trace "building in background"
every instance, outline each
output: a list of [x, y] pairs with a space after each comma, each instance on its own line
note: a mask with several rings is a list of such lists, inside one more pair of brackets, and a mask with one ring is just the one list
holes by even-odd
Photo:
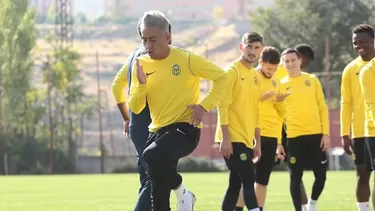
[[43, 15], [47, 16], [49, 8], [54, 5], [54, 0], [29, 0], [29, 6], [35, 8], [37, 12], [39, 15]]
[[[259, 6], [267, 6], [273, 4], [275, 0], [263, 0], [261, 4], [255, 2], [257, 1], [247, 0], [187, 0], [157, 0], [159, 1], [151, 0], [104, 0], [105, 16], [113, 16], [113, 14], [121, 12], [128, 17], [141, 17], [145, 11], [152, 10], [159, 10], [168, 15], [171, 19], [178, 20], [210, 20], [212, 17], [226, 19], [242, 17], [246, 17], [250, 8], [252, 8], [252, 4]], [[123, 8], [123, 10], [119, 12], [119, 8]]]
[[[35, 8], [38, 14], [38, 15], [43, 16], [47, 16], [50, 9], [54, 10], [53, 6], [54, 7], [56, 0], [29, 0], [29, 6]], [[69, 7], [73, 12], [74, 10], [75, 0], [68, 0], [66, 1], [70, 4]]]

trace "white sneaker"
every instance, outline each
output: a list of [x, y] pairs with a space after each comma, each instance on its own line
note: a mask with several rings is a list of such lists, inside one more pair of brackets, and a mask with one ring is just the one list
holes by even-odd
[[177, 211], [193, 211], [195, 205], [196, 199], [195, 195], [191, 192], [190, 191], [186, 191], [186, 192], [182, 198], [180, 199], [179, 200], [177, 206]]
[[305, 210], [310, 211], [316, 211], [317, 210], [316, 205], [310, 205], [312, 204], [308, 205], [307, 209]]

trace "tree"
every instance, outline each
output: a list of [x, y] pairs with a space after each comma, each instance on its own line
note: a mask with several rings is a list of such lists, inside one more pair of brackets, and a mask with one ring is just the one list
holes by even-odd
[[56, 14], [55, 9], [55, 5], [53, 4], [51, 4], [48, 9], [47, 12], [47, 14], [45, 18], [45, 23], [50, 24], [56, 23], [55, 22]]
[[3, 172], [2, 161], [5, 146], [10, 146], [19, 147], [16, 145], [27, 138], [27, 132], [32, 122], [28, 122], [30, 118], [26, 108], [28, 99], [27, 93], [31, 91], [30, 81], [32, 74], [33, 61], [31, 57], [31, 53], [36, 41], [36, 35], [35, 20], [36, 12], [28, 7], [28, 0], [0, 0], [0, 23], [1, 27], [0, 34], [0, 72], [2, 85], [5, 93], [3, 101], [3, 108], [4, 134], [1, 134], [0, 145], [1, 150], [0, 157], [0, 172]]
[[[375, 4], [373, 1], [361, 0], [348, 0], [336, 1], [314, 0], [300, 0], [297, 5], [295, 1], [287, 0], [276, 0], [275, 5], [267, 9], [261, 8], [250, 14], [252, 27], [264, 36], [266, 44], [274, 46], [282, 50], [289, 47], [293, 47], [298, 44], [303, 43], [310, 44], [314, 49], [316, 56], [315, 62], [311, 63], [310, 72], [320, 72], [324, 71], [325, 59], [325, 43], [327, 37], [330, 42], [330, 55], [331, 71], [342, 71], [344, 68], [356, 55], [352, 48], [351, 39], [351, 31], [354, 26], [361, 23], [369, 23]], [[340, 95], [336, 87], [330, 91], [337, 92], [332, 94]]]
[[[55, 146], [65, 152], [72, 161], [75, 161], [80, 132], [77, 121], [81, 117], [83, 113], [90, 113], [94, 108], [94, 100], [83, 92], [84, 84], [81, 74], [81, 66], [80, 62], [81, 58], [80, 54], [76, 51], [70, 48], [66, 48], [63, 46], [55, 46], [53, 41], [57, 38], [52, 35], [48, 40], [54, 50], [51, 52], [50, 56], [53, 60], [50, 65], [46, 68], [44, 70], [43, 82], [46, 84], [51, 83], [52, 105], [54, 112], [53, 118], [55, 127], [53, 132], [54, 136]], [[52, 81], [49, 83], [49, 74], [51, 74]]]
[[77, 20], [74, 22], [77, 22], [81, 24], [86, 24], [88, 23], [88, 19], [86, 15], [84, 13], [80, 12], [78, 14], [77, 12], [75, 19]]
[[[4, 134], [0, 133], [0, 172], [4, 171], [3, 163], [4, 151], [8, 156], [9, 170], [11, 174], [24, 173], [47, 173], [49, 165], [49, 133], [47, 113], [47, 91], [45, 87], [35, 86], [34, 78], [34, 62], [35, 58], [32, 54], [36, 41], [36, 11], [27, 7], [28, 0], [0, 0], [0, 41], [0, 84], [5, 91], [2, 105], [4, 128]], [[56, 139], [60, 143], [54, 151], [55, 167], [56, 173], [74, 172], [75, 147], [79, 131], [76, 123], [81, 114], [92, 108], [93, 101], [83, 93], [83, 81], [80, 76], [80, 56], [76, 51], [54, 48], [54, 62], [46, 70], [52, 68], [54, 80], [52, 84], [55, 99], [52, 104], [56, 112], [60, 117], [61, 123], [56, 121]], [[67, 154], [72, 159], [67, 159]]]

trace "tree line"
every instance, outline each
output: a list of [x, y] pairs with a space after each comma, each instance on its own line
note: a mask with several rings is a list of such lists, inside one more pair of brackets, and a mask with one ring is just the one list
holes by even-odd
[[[34, 9], [28, 7], [28, 0], [0, 0], [0, 50], [0, 115], [2, 124], [0, 128], [0, 171], [3, 175], [6, 169], [10, 174], [45, 174], [50, 172], [50, 149], [51, 127], [53, 132], [55, 173], [75, 173], [75, 157], [80, 144], [80, 133], [79, 120], [84, 115], [91, 115], [97, 104], [94, 97], [86, 95], [83, 91], [84, 85], [81, 76], [80, 54], [72, 49], [56, 46], [53, 36], [48, 39], [53, 50], [43, 54], [38, 49], [36, 45], [38, 34], [36, 27], [38, 20], [38, 15]], [[343, 0], [339, 1], [309, 0], [292, 1], [288, 0], [277, 0], [271, 8], [260, 8], [250, 12], [252, 28], [264, 36], [267, 45], [271, 45], [282, 49], [301, 43], [308, 43], [315, 49], [316, 57], [310, 68], [312, 72], [321, 72], [325, 70], [326, 43], [329, 39], [331, 71], [342, 71], [346, 65], [356, 56], [351, 43], [351, 31], [354, 26], [361, 23], [374, 23], [375, 2], [368, 0]], [[338, 87], [331, 87], [335, 97], [339, 91]], [[54, 118], [50, 129], [49, 120], [50, 113]]]
[[[52, 51], [44, 54], [37, 49], [36, 42], [38, 34], [36, 27], [36, 11], [28, 7], [28, 0], [0, 0], [0, 23], [1, 27], [0, 34], [0, 87], [2, 91], [1, 106], [2, 129], [0, 133], [0, 170], [2, 174], [6, 171], [11, 174], [39, 174], [50, 173], [50, 140], [51, 128], [53, 133], [54, 146], [53, 155], [55, 165], [54, 173], [75, 173], [75, 161], [78, 139], [80, 132], [77, 119], [84, 113], [89, 114], [96, 104], [93, 98], [84, 94], [83, 89], [83, 81], [80, 74], [80, 54], [72, 49], [57, 46], [53, 36], [49, 38]], [[49, 127], [48, 111], [52, 111], [53, 118], [52, 127]]]
[[[274, 5], [268, 8], [260, 8], [250, 12], [251, 24], [253, 28], [264, 36], [267, 45], [274, 46], [282, 50], [289, 47], [293, 47], [301, 43], [306, 43], [312, 46], [315, 52], [316, 59], [309, 67], [309, 72], [325, 72], [328, 64], [330, 72], [342, 72], [346, 65], [358, 55], [352, 48], [352, 29], [358, 24], [366, 23], [375, 26], [375, 2], [370, 0], [341, 0], [337, 1], [315, 0], [301, 0], [297, 1], [289, 0], [276, 0]], [[339, 107], [341, 75], [331, 76], [329, 81], [332, 100], [330, 105], [335, 108]], [[328, 87], [326, 77], [320, 77], [324, 88]], [[327, 57], [327, 50], [329, 50], [329, 57]]]

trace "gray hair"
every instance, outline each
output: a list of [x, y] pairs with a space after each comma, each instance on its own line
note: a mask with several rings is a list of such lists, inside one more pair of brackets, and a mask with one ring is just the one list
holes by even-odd
[[158, 28], [163, 29], [168, 32], [169, 30], [170, 22], [162, 12], [155, 10], [150, 10], [152, 11], [145, 12], [141, 19], [139, 21], [138, 25], [138, 29], [140, 29], [144, 27], [154, 27]]

